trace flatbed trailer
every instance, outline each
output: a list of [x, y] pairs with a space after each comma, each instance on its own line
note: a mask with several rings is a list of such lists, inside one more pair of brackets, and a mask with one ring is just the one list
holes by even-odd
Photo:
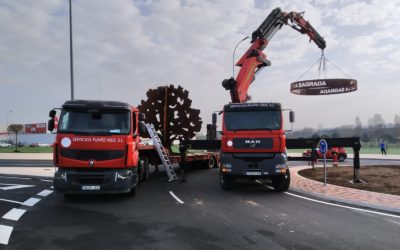
[[[209, 152], [205, 151], [201, 152], [190, 152], [190, 151], [186, 153], [185, 162], [187, 164], [190, 166], [204, 166], [204, 168], [217, 168], [219, 163], [220, 157], [219, 152]], [[154, 145], [149, 145], [139, 144], [139, 156], [150, 164], [157, 166], [157, 165], [162, 164], [160, 159], [157, 153]], [[171, 163], [176, 164], [182, 163], [182, 157], [178, 154], [173, 153], [169, 152], [168, 156]]]

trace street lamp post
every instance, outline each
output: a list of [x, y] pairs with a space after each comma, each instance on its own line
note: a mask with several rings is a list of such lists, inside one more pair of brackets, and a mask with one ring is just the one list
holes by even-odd
[[232, 59], [232, 64], [233, 64], [232, 68], [233, 66], [232, 70], [233, 74], [232, 72], [232, 78], [236, 77], [235, 76], [235, 54], [236, 50], [240, 43], [244, 41], [250, 37], [248, 36], [245, 37], [237, 43], [234, 49]]
[[72, 11], [71, 0], [69, 0], [69, 22], [70, 40], [70, 72], [71, 90], [71, 100], [74, 100], [74, 81], [73, 64], [73, 55], [72, 30]]

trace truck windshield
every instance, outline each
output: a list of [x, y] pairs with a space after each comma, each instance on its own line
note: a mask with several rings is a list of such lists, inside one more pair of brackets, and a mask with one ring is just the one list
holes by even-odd
[[281, 111], [242, 111], [240, 112], [225, 112], [224, 115], [225, 128], [228, 130], [234, 130], [232, 131], [241, 130], [276, 130], [281, 128]]
[[58, 128], [58, 132], [64, 132], [90, 134], [128, 134], [130, 130], [130, 112], [126, 110], [117, 110], [119, 111], [111, 110], [63, 110], [61, 114]]

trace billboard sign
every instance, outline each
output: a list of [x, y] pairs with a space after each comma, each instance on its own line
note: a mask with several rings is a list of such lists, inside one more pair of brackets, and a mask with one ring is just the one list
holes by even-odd
[[299, 95], [325, 95], [340, 94], [352, 92], [357, 90], [357, 80], [353, 79], [316, 79], [314, 80], [308, 80], [298, 81], [291, 83], [290, 90], [291, 93]]
[[25, 124], [25, 133], [30, 133], [39, 134], [46, 133], [46, 123], [36, 123], [34, 124]]

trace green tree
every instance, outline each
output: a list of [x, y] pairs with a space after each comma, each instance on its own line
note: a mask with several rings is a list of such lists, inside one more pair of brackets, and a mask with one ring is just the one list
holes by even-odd
[[16, 140], [15, 143], [15, 148], [14, 152], [19, 152], [18, 147], [18, 133], [22, 131], [23, 129], [23, 125], [19, 124], [10, 124], [7, 129], [8, 132], [16, 134], [15, 135]]

